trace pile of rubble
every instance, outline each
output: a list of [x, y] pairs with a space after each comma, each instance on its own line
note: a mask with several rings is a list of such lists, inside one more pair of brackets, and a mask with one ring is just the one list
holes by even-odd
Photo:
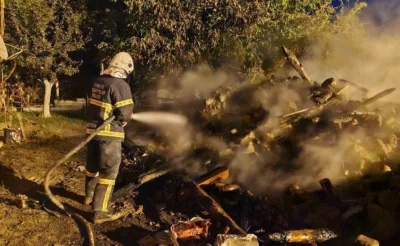
[[[210, 136], [217, 136], [227, 143], [224, 150], [193, 144], [192, 152], [181, 157], [166, 158], [159, 154], [166, 145], [130, 149], [125, 151], [125, 157], [114, 198], [115, 207], [128, 202], [143, 204], [145, 217], [150, 218], [155, 226], [154, 230], [140, 240], [140, 245], [274, 245], [302, 243], [328, 245], [380, 245], [376, 239], [387, 246], [400, 243], [399, 228], [396, 223], [400, 218], [400, 176], [397, 172], [398, 148], [397, 140], [400, 133], [400, 122], [393, 105], [371, 110], [367, 106], [392, 93], [395, 89], [385, 90], [369, 98], [359, 101], [347, 100], [346, 91], [352, 87], [364, 93], [368, 90], [346, 80], [329, 78], [320, 84], [311, 80], [293, 53], [283, 48], [288, 61], [301, 77], [273, 78], [260, 85], [242, 88], [222, 87], [204, 102], [204, 109], [199, 112], [205, 124], [200, 127]], [[229, 164], [239, 151], [258, 159], [266, 166], [271, 165], [271, 160], [262, 157], [266, 155], [274, 157], [274, 167], [290, 169], [304, 142], [335, 148], [342, 143], [343, 135], [349, 140], [340, 161], [342, 176], [335, 187], [328, 178], [320, 179], [320, 188], [290, 185], [279, 201], [273, 201], [265, 195], [258, 196], [246, 189], [246, 184], [235, 182], [234, 170], [230, 170]], [[191, 177], [181, 170], [171, 170], [169, 163], [176, 161], [185, 162], [194, 157], [200, 158], [208, 172], [198, 177]], [[268, 110], [268, 105], [275, 101], [282, 103], [279, 92], [283, 90], [296, 91], [297, 97], [287, 101], [284, 107], [279, 107], [280, 115], [273, 115], [273, 109]], [[368, 134], [357, 134], [361, 129]]]
[[283, 243], [314, 243], [332, 242], [324, 245], [379, 245], [375, 238], [387, 245], [395, 245], [399, 240], [397, 222], [400, 217], [398, 212], [400, 207], [400, 176], [389, 172], [372, 175], [347, 178], [347, 182], [334, 187], [328, 178], [320, 181], [321, 189], [302, 189], [295, 184], [289, 187], [281, 204], [274, 203], [265, 196], [256, 196], [239, 185], [230, 182], [229, 171], [226, 167], [219, 167], [195, 180], [179, 172], [175, 172], [164, 168], [144, 174], [139, 180], [139, 184], [129, 190], [134, 192], [116, 193], [115, 202], [116, 206], [129, 200], [133, 203], [143, 204], [144, 212], [143, 217], [152, 218], [148, 223], [155, 225], [148, 235], [140, 239], [140, 245], [279, 245]]

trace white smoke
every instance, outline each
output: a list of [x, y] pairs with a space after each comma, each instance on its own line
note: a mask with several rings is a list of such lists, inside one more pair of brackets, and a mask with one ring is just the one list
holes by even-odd
[[[367, 9], [362, 20], [366, 23], [363, 30], [357, 30], [359, 34], [350, 36], [337, 35], [327, 40], [322, 37], [309, 47], [307, 58], [301, 61], [306, 71], [313, 80], [321, 82], [331, 77], [336, 77], [346, 79], [369, 89], [368, 95], [358, 93], [359, 89], [353, 87], [347, 91], [348, 99], [355, 99], [362, 100], [388, 88], [395, 87], [400, 84], [400, 36], [399, 21], [400, 5], [399, 1], [385, 1], [386, 5], [378, 1]], [[283, 149], [275, 149], [261, 153], [245, 153], [247, 146], [233, 149], [233, 158], [229, 165], [234, 181], [239, 182], [252, 191], [260, 194], [280, 191], [295, 183], [304, 187], [313, 185], [323, 178], [329, 178], [334, 180], [342, 176], [344, 171], [343, 162], [348, 156], [349, 151], [355, 146], [355, 141], [364, 142], [373, 142], [377, 140], [371, 132], [360, 130], [352, 133], [345, 132], [337, 136], [335, 145], [317, 143], [313, 140], [302, 142], [300, 153], [295, 160], [288, 160], [288, 168], [276, 166], [278, 162], [282, 164], [280, 158], [285, 156]], [[178, 77], [168, 77], [161, 80], [160, 87], [179, 97], [178, 101], [180, 105], [176, 105], [178, 109], [185, 109], [185, 101], [207, 99], [218, 87], [227, 85], [234, 87], [239, 84], [238, 80], [235, 76], [223, 71], [215, 71], [207, 67], [202, 66], [189, 71]], [[276, 86], [265, 92], [258, 92], [256, 97], [270, 114], [270, 121], [258, 129], [266, 133], [275, 133], [279, 126], [275, 117], [308, 107], [310, 103], [307, 92], [298, 88], [289, 88], [285, 86]], [[192, 144], [202, 144], [218, 151], [222, 151], [233, 146], [219, 138], [209, 138], [199, 130], [198, 122], [192, 122], [193, 126], [187, 128], [181, 127], [176, 127], [168, 139], [172, 146], [187, 146], [179, 150], [188, 151]], [[205, 163], [199, 160], [193, 160], [190, 165], [184, 162], [175, 163], [175, 168], [184, 169], [191, 175], [196, 175], [203, 171]], [[383, 100], [398, 102], [400, 97], [395, 92]], [[298, 76], [294, 70], [290, 70], [289, 74]], [[378, 129], [372, 129], [373, 133], [378, 134]], [[289, 71], [281, 71], [280, 74], [285, 74]]]

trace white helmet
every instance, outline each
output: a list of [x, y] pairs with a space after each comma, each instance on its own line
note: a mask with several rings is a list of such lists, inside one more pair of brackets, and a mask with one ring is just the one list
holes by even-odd
[[114, 56], [110, 62], [109, 67], [110, 68], [116, 68], [123, 69], [127, 74], [128, 75], [133, 72], [134, 68], [133, 60], [131, 56], [128, 53], [124, 52], [120, 52]]

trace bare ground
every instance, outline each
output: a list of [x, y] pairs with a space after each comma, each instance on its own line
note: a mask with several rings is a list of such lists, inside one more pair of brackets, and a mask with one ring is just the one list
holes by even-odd
[[[3, 146], [0, 150], [0, 245], [88, 245], [87, 238], [83, 225], [64, 215], [58, 217], [44, 210], [43, 205], [47, 209], [61, 213], [53, 206], [44, 193], [43, 186], [44, 177], [47, 171], [56, 161], [60, 159], [85, 138], [85, 124], [84, 115], [80, 112], [60, 112], [49, 119], [37, 118], [28, 113], [24, 114], [28, 140], [20, 144], [12, 144]], [[82, 168], [85, 164], [86, 156], [86, 149], [84, 148], [58, 169], [54, 173], [51, 183], [51, 189], [65, 205], [88, 219], [90, 207], [82, 205], [85, 174]], [[145, 216], [135, 216], [97, 226], [92, 225], [95, 236], [96, 245], [138, 245], [137, 241], [147, 232], [143, 228], [149, 229], [148, 220]], [[21, 202], [20, 195], [24, 195], [30, 199], [27, 208], [21, 208]], [[18, 127], [15, 121], [12, 127]]]
[[[43, 210], [39, 204], [28, 202], [29, 208], [21, 208], [21, 203], [17, 195], [24, 195], [40, 203], [45, 202], [47, 208], [54, 209], [43, 193], [42, 185], [46, 171], [59, 159], [77, 144], [84, 139], [84, 121], [78, 113], [66, 117], [62, 115], [56, 115], [50, 119], [34, 119], [30, 116], [26, 116], [32, 121], [27, 125], [26, 129], [29, 140], [21, 144], [11, 144], [3, 147], [0, 151], [0, 245], [82, 245], [84, 240], [81, 235], [83, 231], [72, 219], [66, 216], [56, 217]], [[84, 173], [76, 167], [84, 165], [85, 157], [84, 149], [61, 168], [57, 170], [52, 181], [54, 193], [58, 195], [62, 201], [84, 213], [88, 208], [83, 207], [80, 202], [84, 193]]]

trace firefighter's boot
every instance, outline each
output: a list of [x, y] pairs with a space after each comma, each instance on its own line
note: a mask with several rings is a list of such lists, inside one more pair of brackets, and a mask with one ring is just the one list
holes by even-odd
[[106, 222], [114, 221], [126, 216], [133, 212], [131, 209], [124, 209], [124, 210], [116, 212], [108, 212], [96, 211], [94, 212], [93, 223], [96, 224], [100, 224]]
[[90, 205], [92, 203], [94, 195], [94, 193], [98, 180], [98, 178], [96, 177], [92, 177], [88, 176], [86, 177], [85, 188], [85, 195], [84, 202], [82, 202], [86, 205]]

